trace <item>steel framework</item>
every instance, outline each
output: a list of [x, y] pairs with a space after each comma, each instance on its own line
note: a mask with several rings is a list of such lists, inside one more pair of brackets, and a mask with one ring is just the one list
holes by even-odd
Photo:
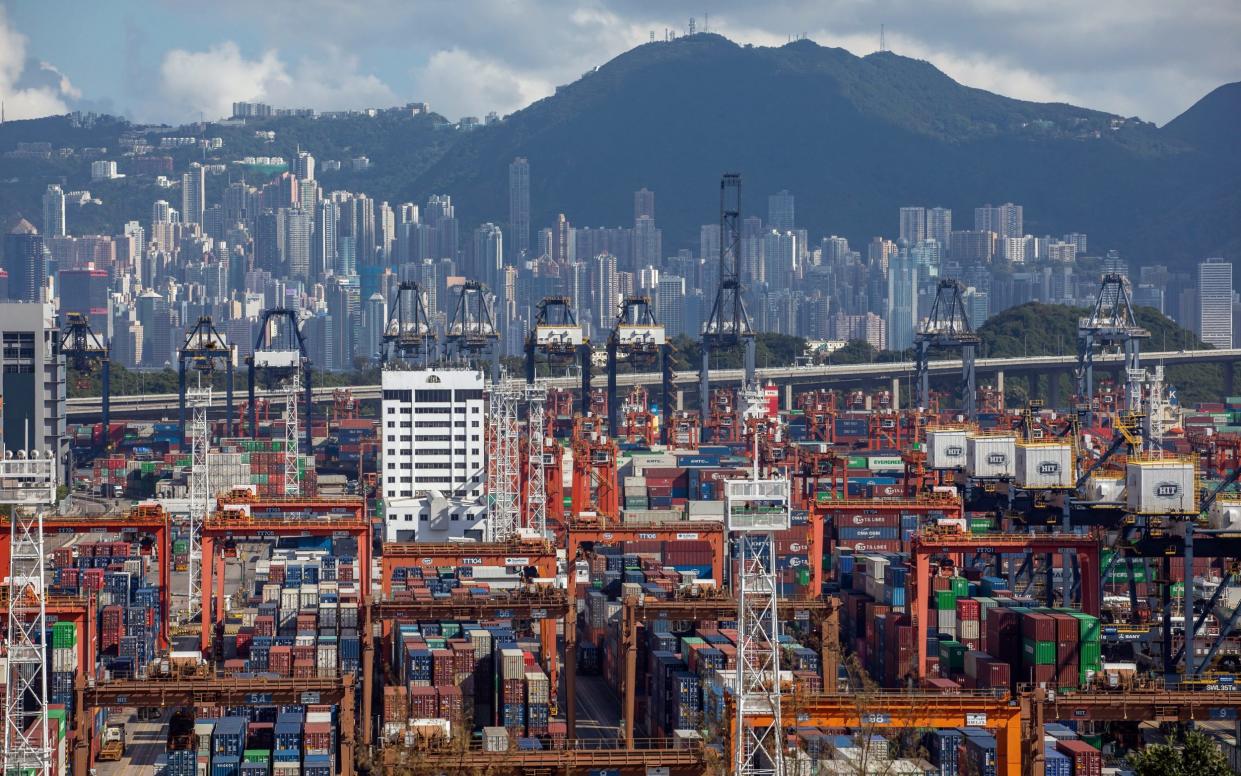
[[525, 512], [526, 527], [541, 537], [547, 538], [547, 494], [545, 444], [547, 429], [545, 419], [547, 392], [546, 385], [525, 384], [525, 396], [527, 407], [527, 429], [526, 433], [527, 457]]
[[[298, 413], [298, 396], [300, 381], [300, 368], [286, 378], [283, 384], [285, 395], [286, 414], [284, 426], [285, 432], [283, 486], [283, 495], [287, 497], [300, 494], [299, 475]], [[314, 451], [308, 442], [307, 450], [308, 454]], [[306, 434], [310, 435], [309, 427]]]
[[734, 589], [737, 599], [736, 735], [733, 740], [735, 772], [738, 776], [783, 776], [783, 730], [780, 701], [778, 591], [776, 574], [775, 533], [790, 526], [790, 486], [787, 480], [755, 480], [731, 480], [726, 482], [726, 505], [728, 526], [738, 558]]
[[415, 365], [420, 357], [424, 363], [434, 355], [436, 336], [427, 314], [423, 299], [423, 291], [417, 282], [403, 281], [398, 285], [385, 327], [378, 356], [381, 366], [393, 361], [402, 361]]
[[[277, 379], [286, 378], [295, 374], [304, 392], [305, 416], [305, 447], [308, 451], [313, 449], [312, 432], [313, 401], [311, 360], [298, 321], [296, 312], [287, 308], [273, 308], [263, 311], [259, 333], [252, 355], [247, 358], [248, 372], [248, 390], [249, 428], [252, 438], [257, 438], [256, 408], [257, 404], [255, 391], [260, 370]], [[282, 320], [285, 325], [277, 332], [273, 332], [273, 327]]]
[[579, 362], [581, 373], [581, 393], [579, 398], [584, 413], [590, 402], [592, 364], [591, 359], [591, 347], [573, 313], [571, 298], [566, 296], [544, 297], [536, 307], [535, 321], [527, 335], [525, 343], [525, 375], [527, 383], [534, 384], [537, 374], [538, 356], [541, 352], [547, 365], [566, 367]]
[[60, 337], [59, 346], [60, 351], [68, 360], [69, 367], [82, 375], [89, 375], [98, 365], [101, 375], [101, 420], [103, 427], [103, 437], [101, 445], [104, 451], [108, 449], [111, 441], [110, 432], [110, 347], [106, 340], [91, 329], [88, 318], [84, 314], [71, 312], [66, 314], [66, 323]]
[[487, 297], [487, 288], [477, 281], [467, 280], [461, 286], [447, 331], [445, 345], [455, 347], [457, 357], [464, 361], [476, 360], [487, 350], [492, 350], [493, 360], [493, 380], [498, 380], [498, 361], [494, 358], [499, 350], [494, 346], [498, 339], [498, 333]]
[[749, 385], [755, 382], [756, 337], [743, 301], [743, 287], [738, 266], [740, 241], [741, 197], [741, 177], [736, 174], [725, 174], [721, 180], [720, 193], [720, 282], [711, 311], [702, 328], [702, 358], [700, 376], [700, 407], [704, 414], [710, 399], [709, 371], [711, 352], [744, 344], [744, 384]]
[[28, 455], [24, 450], [15, 454], [7, 450], [0, 464], [0, 503], [12, 507], [9, 567], [7, 633], [7, 690], [5, 694], [4, 773], [34, 773], [46, 776], [52, 773], [52, 756], [48, 733], [47, 619], [43, 511], [56, 501], [56, 460], [32, 450]]
[[915, 385], [917, 393], [914, 405], [919, 408], [931, 407], [929, 384], [929, 351], [931, 347], [960, 348], [962, 356], [961, 404], [963, 413], [970, 421], [976, 417], [975, 355], [980, 339], [972, 330], [962, 296], [962, 286], [957, 280], [945, 278], [939, 281], [935, 300], [928, 317], [915, 334]]
[[[1102, 277], [1098, 294], [1090, 315], [1079, 319], [1078, 328], [1078, 346], [1077, 393], [1086, 406], [1086, 425], [1093, 425], [1093, 363], [1096, 349], [1120, 347], [1124, 354], [1124, 365], [1127, 381], [1133, 381], [1135, 373], [1141, 374], [1139, 357], [1141, 340], [1150, 338], [1150, 332], [1139, 325], [1132, 307], [1125, 275], [1110, 272]], [[1140, 386], [1129, 382], [1126, 389], [1128, 410], [1138, 411], [1141, 399]]]
[[487, 541], [494, 542], [506, 541], [516, 536], [520, 524], [521, 512], [520, 498], [521, 490], [520, 474], [521, 432], [518, 423], [518, 405], [525, 395], [524, 386], [512, 380], [492, 385], [489, 391], [489, 412], [487, 474]]
[[626, 357], [631, 367], [651, 365], [658, 363], [661, 374], [661, 412], [663, 419], [670, 417], [672, 410], [671, 402], [672, 392], [671, 346], [667, 341], [664, 326], [657, 322], [649, 296], [625, 296], [620, 303], [617, 316], [607, 342], [607, 413], [609, 434], [614, 437], [618, 434], [618, 411], [620, 402], [617, 390], [617, 374], [619, 357]]
[[191, 437], [191, 454], [187, 578], [187, 597], [183, 622], [191, 622], [198, 612], [197, 607], [201, 596], [200, 569], [202, 560], [201, 535], [202, 525], [210, 509], [211, 493], [209, 463], [209, 430], [207, 414], [212, 398], [211, 386], [199, 387], [189, 391], [188, 399], [192, 410]]

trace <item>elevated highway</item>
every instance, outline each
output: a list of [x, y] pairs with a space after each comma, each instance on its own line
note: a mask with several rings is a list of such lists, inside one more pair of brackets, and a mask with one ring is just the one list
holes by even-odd
[[[903, 362], [758, 368], [757, 373], [762, 382], [809, 387], [827, 387], [862, 382], [874, 382], [911, 376], [915, 368], [912, 360]], [[1057, 373], [1077, 368], [1076, 355], [976, 359], [975, 366], [979, 376], [1003, 372], [1006, 376]], [[114, 417], [153, 417], [165, 412], [175, 414], [179, 405], [179, 395], [175, 393], [124, 396], [112, 395], [111, 412]], [[1219, 350], [1142, 352], [1141, 363], [1147, 366], [1232, 363], [1241, 360], [1241, 348]], [[67, 415], [73, 421], [86, 422], [98, 418], [102, 410], [98, 397], [68, 399]], [[622, 372], [617, 375], [618, 386], [630, 386], [636, 384], [655, 386], [660, 385], [661, 375], [657, 372], [634, 373]], [[932, 377], [960, 375], [962, 365], [960, 359], [930, 361], [929, 371]], [[712, 385], [735, 384], [742, 379], [743, 369], [711, 370]], [[360, 385], [350, 387], [356, 400], [377, 400], [380, 396], [380, 385]], [[674, 372], [674, 383], [679, 386], [692, 389], [698, 382], [697, 369]], [[1094, 362], [1096, 368], [1123, 368], [1122, 354], [1096, 355]], [[555, 377], [543, 380], [550, 387], [574, 390], [578, 385], [577, 377]], [[335, 387], [323, 387], [314, 389], [315, 402], [331, 402]], [[283, 401], [283, 392], [258, 390], [257, 397]], [[223, 399], [217, 402], [222, 413]]]

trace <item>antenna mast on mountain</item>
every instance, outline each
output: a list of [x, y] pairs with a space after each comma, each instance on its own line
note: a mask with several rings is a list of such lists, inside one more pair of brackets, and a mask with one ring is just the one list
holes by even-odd
[[709, 30], [709, 12], [704, 12], [703, 32], [708, 34]]
[[881, 24], [880, 35], [880, 45], [879, 52], [886, 52], [885, 37], [885, 31], [884, 26], [885, 25]]

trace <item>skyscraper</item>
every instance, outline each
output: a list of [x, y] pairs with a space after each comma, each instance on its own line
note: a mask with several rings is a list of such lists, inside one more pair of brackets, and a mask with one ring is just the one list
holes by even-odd
[[43, 196], [43, 234], [44, 238], [61, 237], [67, 235], [66, 210], [66, 200], [65, 195], [60, 186], [56, 184], [50, 184]]
[[889, 263], [888, 280], [887, 322], [888, 346], [890, 350], [905, 350], [913, 345], [913, 336], [917, 320], [917, 268], [913, 261], [904, 250], [891, 255]]
[[782, 232], [790, 231], [795, 228], [795, 205], [794, 196], [786, 190], [768, 196], [768, 226], [772, 229]]
[[620, 291], [616, 257], [610, 254], [602, 254], [594, 258], [595, 314], [595, 320], [598, 331], [610, 330], [617, 314]]
[[512, 233], [512, 244], [510, 248], [514, 258], [530, 251], [530, 168], [526, 157], [517, 157], [509, 166], [509, 220]]
[[310, 275], [312, 239], [314, 228], [314, 219], [312, 214], [299, 207], [281, 211], [284, 217], [283, 226], [285, 234], [284, 245], [286, 277], [307, 281], [311, 279]]
[[900, 216], [899, 223], [899, 233], [898, 242], [902, 242], [908, 245], [912, 245], [926, 238], [927, 224], [926, 209], [922, 207], [902, 207], [899, 212]]
[[988, 204], [981, 207], [975, 208], [975, 231], [991, 231], [1002, 237], [1020, 237], [1024, 235], [1023, 212], [1022, 206], [1011, 203], [1006, 203], [1000, 206], [992, 206]]
[[646, 217], [654, 220], [655, 216], [655, 194], [644, 187], [634, 193], [634, 218], [635, 224], [641, 218]]
[[473, 236], [473, 253], [475, 265], [472, 274], [485, 282], [489, 289], [499, 297], [503, 294], [502, 277], [504, 265], [503, 238], [502, 230], [496, 224], [486, 223], [475, 229]]
[[690, 333], [686, 327], [685, 305], [686, 301], [686, 280], [682, 277], [662, 272], [659, 277], [655, 296], [657, 321], [663, 325], [669, 337]]
[[315, 158], [308, 152], [299, 152], [295, 164], [295, 174], [298, 179], [303, 180], [315, 180]]
[[44, 256], [43, 238], [32, 224], [24, 219], [20, 219], [5, 237], [4, 254], [4, 268], [8, 274], [8, 297], [15, 301], [37, 302], [42, 300], [42, 291], [47, 281], [47, 266]]
[[657, 265], [661, 262], [662, 242], [661, 231], [657, 228], [652, 217], [643, 215], [636, 219], [633, 237], [633, 267], [641, 267], [653, 264]]
[[1232, 312], [1233, 290], [1233, 265], [1222, 258], [1209, 258], [1198, 264], [1199, 321], [1198, 332], [1201, 339], [1216, 348], [1231, 348], [1233, 344], [1233, 321]]
[[935, 240], [939, 243], [942, 250], [946, 252], [949, 246], [949, 241], [952, 230], [952, 212], [949, 208], [935, 207], [926, 211], [926, 238]]
[[182, 206], [181, 210], [183, 222], [201, 224], [205, 207], [205, 168], [200, 164], [196, 162], [190, 164], [188, 171], [182, 175]]

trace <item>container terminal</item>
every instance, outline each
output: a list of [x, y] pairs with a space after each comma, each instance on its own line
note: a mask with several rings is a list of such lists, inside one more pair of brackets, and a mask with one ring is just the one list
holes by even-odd
[[[68, 464], [8, 440], [0, 471], [0, 567], [4, 568], [5, 773], [195, 776], [403, 774], [964, 774], [1088, 776], [1129, 773], [1126, 755], [1196, 725], [1237, 763], [1241, 499], [1232, 489], [1241, 470], [1241, 396], [1184, 408], [1158, 366], [1145, 366], [1124, 282], [1105, 275], [1094, 311], [1080, 321], [1076, 394], [1067, 401], [1008, 402], [1002, 381], [976, 383], [976, 344], [955, 281], [942, 281], [932, 315], [918, 327], [913, 370], [877, 374], [869, 384], [802, 386], [760, 380], [732, 254], [722, 250], [720, 287], [703, 334], [696, 409], [671, 370], [670, 344], [645, 297], [625, 298], [606, 343], [589, 343], [563, 298], [545, 298], [525, 344], [525, 375], [499, 369], [484, 287], [467, 281], [448, 327], [428, 323], [417, 283], [401, 283], [383, 339], [382, 386], [364, 400], [345, 387], [317, 400], [296, 314], [269, 309], [255, 352], [242, 363], [206, 318], [187, 332], [180, 360], [183, 387], [174, 417], [112, 419], [105, 390], [102, 421], [70, 424]], [[70, 319], [57, 346], [69, 372], [107, 368], [108, 352]], [[712, 357], [741, 353], [739, 387], [712, 380]], [[224, 370], [248, 377], [247, 392], [211, 390], [203, 378]], [[935, 367], [945, 355], [959, 374]]]

